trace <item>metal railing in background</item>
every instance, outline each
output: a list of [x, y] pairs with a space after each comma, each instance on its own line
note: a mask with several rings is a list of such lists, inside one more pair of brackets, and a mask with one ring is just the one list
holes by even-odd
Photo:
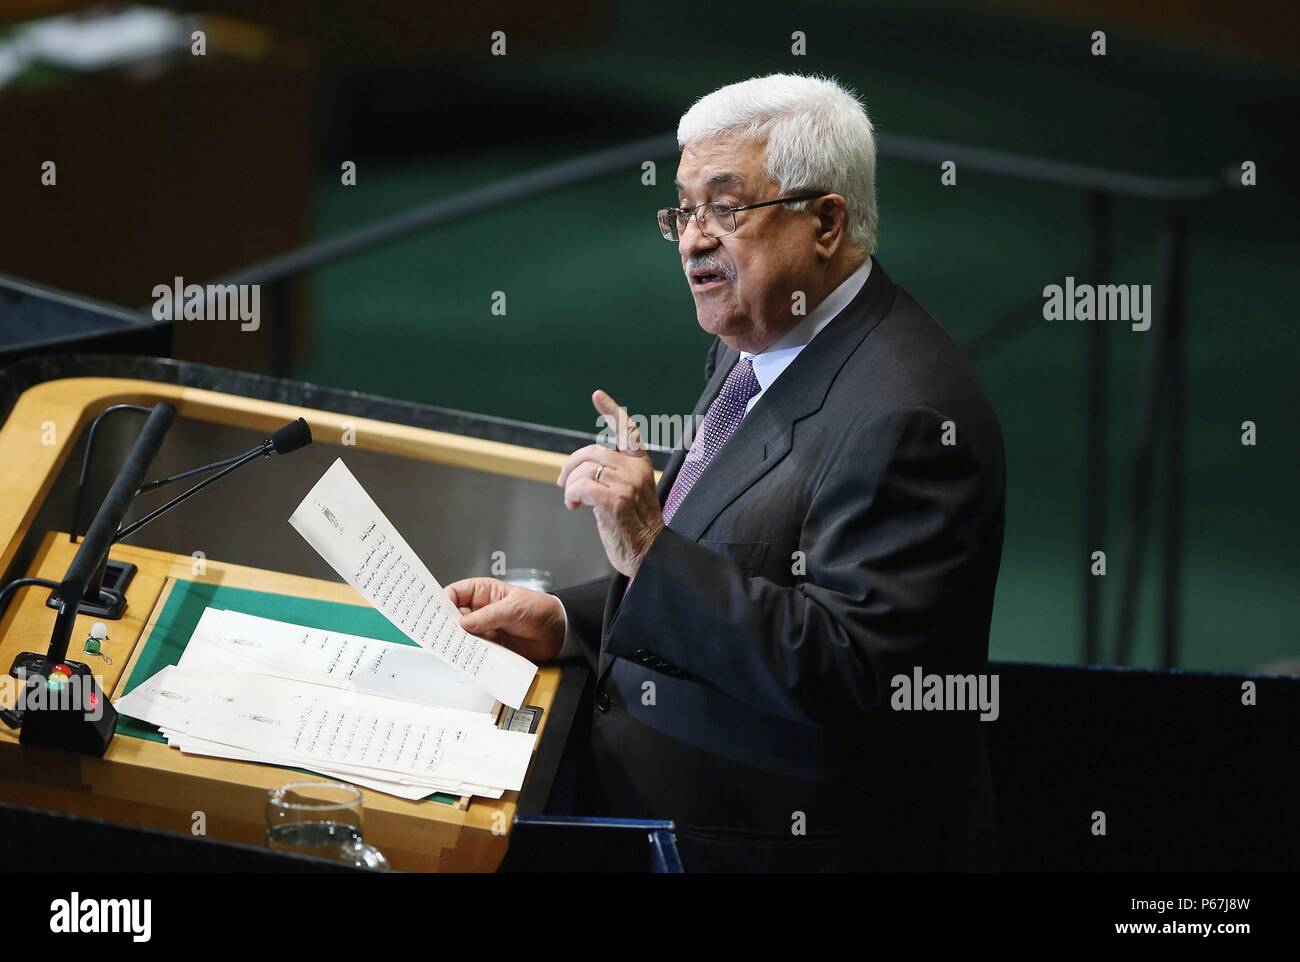
[[[1081, 191], [1087, 203], [1090, 242], [1080, 274], [1092, 284], [1103, 285], [1115, 260], [1111, 221], [1115, 200], [1143, 201], [1159, 206], [1161, 223], [1153, 331], [1144, 362], [1131, 463], [1131, 516], [1123, 549], [1123, 568], [1114, 631], [1113, 662], [1126, 665], [1131, 657], [1157, 468], [1162, 472], [1166, 504], [1160, 523], [1165, 567], [1161, 584], [1160, 653], [1165, 668], [1178, 665], [1184, 501], [1186, 393], [1185, 272], [1187, 210], [1237, 184], [1231, 169], [1214, 178], [1158, 178], [901, 135], [880, 134], [876, 139], [879, 158], [937, 165], [950, 161], [963, 170]], [[292, 309], [288, 281], [302, 274], [463, 217], [615, 173], [677, 152], [676, 135], [669, 133], [590, 153], [449, 196], [247, 267], [221, 279], [220, 283], [269, 285], [273, 318], [288, 318]], [[1081, 636], [1081, 658], [1087, 664], [1102, 660], [1101, 579], [1091, 574], [1091, 554], [1105, 542], [1108, 500], [1106, 464], [1109, 450], [1107, 396], [1109, 380], [1108, 339], [1105, 324], [1093, 322], [1089, 331], [1083, 395], [1085, 426]], [[986, 355], [1041, 319], [1041, 299], [1036, 299], [997, 319], [963, 347], [974, 360]], [[274, 323], [273, 372], [288, 375], [292, 350], [288, 323]]]

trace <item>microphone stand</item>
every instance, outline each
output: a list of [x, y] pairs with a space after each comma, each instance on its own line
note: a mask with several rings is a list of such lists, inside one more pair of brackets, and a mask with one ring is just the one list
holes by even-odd
[[[120, 618], [125, 613], [125, 589], [135, 572], [135, 565], [110, 561], [106, 551], [88, 586], [86, 596], [79, 609], [84, 613], [93, 613], [112, 620]], [[231, 472], [260, 456], [270, 457], [272, 442], [268, 439], [263, 445], [230, 459], [190, 470], [168, 478], [146, 483], [136, 490], [136, 494], [157, 488], [181, 479], [224, 465], [225, 469], [205, 479], [131, 524], [118, 530], [112, 539], [110, 546], [123, 540], [145, 525]], [[121, 571], [115, 571], [112, 589], [105, 589], [104, 584], [110, 565], [121, 565]], [[51, 607], [58, 607], [57, 593], [52, 593], [46, 604]]]
[[[150, 522], [244, 465], [259, 458], [269, 458], [272, 453], [286, 454], [312, 442], [310, 430], [304, 419], [298, 418], [249, 451], [161, 479], [139, 484], [134, 493], [138, 495], [208, 471], [217, 471], [134, 522], [118, 529], [109, 543], [109, 547], [125, 539]], [[85, 598], [79, 607], [80, 611], [115, 620], [121, 617], [125, 610], [125, 587], [135, 572], [135, 565], [109, 561], [107, 547], [100, 563], [88, 584]], [[121, 565], [122, 570], [115, 572], [112, 590], [103, 587], [110, 565]], [[60, 603], [56, 592], [46, 601], [49, 607], [58, 608]]]
[[[117, 714], [86, 663], [66, 660], [77, 614], [85, 609], [84, 599], [114, 594], [102, 588], [110, 547], [245, 464], [273, 453], [286, 454], [312, 442], [310, 428], [302, 417], [281, 428], [259, 446], [239, 455], [147, 484], [143, 478], [177, 412], [163, 401], [153, 407], [123, 466], [89, 528], [63, 580], [47, 602], [59, 611], [46, 655], [23, 651], [16, 657], [9, 673], [23, 681], [24, 692], [35, 697], [35, 706], [20, 712], [6, 710], [0, 720], [11, 727], [21, 726], [21, 742], [62, 748], [102, 757], [115, 731]], [[214, 469], [211, 475], [129, 525], [122, 526], [122, 520], [136, 494]], [[13, 582], [0, 591], [0, 611], [7, 597], [19, 587], [50, 582], [29, 578]], [[86, 695], [85, 704], [73, 704], [68, 695], [78, 689]], [[118, 618], [125, 609], [124, 594], [119, 600]]]
[[[199, 482], [176, 497], [158, 507], [134, 522], [120, 529], [113, 539], [113, 543], [117, 543], [134, 533], [148, 523], [244, 465], [260, 457], [269, 458], [273, 449], [272, 441], [268, 439], [264, 444], [236, 457], [223, 469]], [[179, 480], [181, 476], [150, 483], [154, 488], [174, 480]], [[188, 475], [210, 469], [206, 467], [184, 473]]]

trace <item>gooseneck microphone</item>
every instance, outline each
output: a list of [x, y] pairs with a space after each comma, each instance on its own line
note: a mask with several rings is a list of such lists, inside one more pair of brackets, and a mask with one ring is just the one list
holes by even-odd
[[[140, 478], [161, 441], [167, 426], [160, 422], [142, 450], [148, 453], [148, 459], [133, 466], [130, 458], [105, 504], [112, 503], [114, 509], [102, 521], [98, 516], [76, 557], [82, 558], [82, 551], [94, 558], [89, 577], [84, 584], [83, 604], [77, 603], [77, 609], [113, 618], [119, 618], [125, 606], [124, 591], [106, 589], [104, 583], [109, 566], [108, 553], [109, 548], [221, 478], [253, 460], [269, 457], [273, 453], [285, 454], [312, 443], [311, 431], [304, 419], [299, 418], [277, 430], [256, 447], [244, 453], [146, 483]], [[216, 472], [129, 525], [117, 527], [135, 495], [212, 471]], [[134, 571], [133, 566], [128, 566], [126, 581]], [[57, 599], [51, 598], [50, 605], [57, 607]], [[142, 431], [141, 438], [145, 439], [149, 431]]]
[[313, 442], [312, 435], [306, 420], [300, 417], [277, 430], [268, 441], [275, 452], [282, 455], [290, 453]]
[[269, 458], [272, 453], [288, 454], [313, 442], [311, 432], [306, 420], [301, 417], [277, 430], [258, 446], [242, 454], [161, 479], [143, 484], [137, 489], [137, 493], [155, 489], [188, 477], [219, 469], [217, 473], [203, 480], [129, 525], [119, 529], [113, 539], [114, 544], [129, 536], [153, 520], [194, 495], [204, 488], [246, 464], [260, 457]]
[[185, 471], [160, 479], [143, 483], [136, 489], [136, 494], [145, 493], [181, 480], [225, 467], [242, 461], [250, 455], [274, 452], [280, 454], [286, 454], [312, 443], [312, 436], [309, 427], [304, 419], [300, 418], [280, 428], [268, 439], [252, 450]]

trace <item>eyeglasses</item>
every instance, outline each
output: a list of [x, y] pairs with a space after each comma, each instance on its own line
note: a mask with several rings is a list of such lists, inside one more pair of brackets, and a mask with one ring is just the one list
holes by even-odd
[[668, 208], [657, 211], [658, 224], [664, 240], [678, 241], [687, 229], [690, 219], [694, 217], [702, 234], [711, 237], [720, 237], [734, 233], [737, 229], [736, 213], [774, 205], [815, 199], [827, 195], [821, 192], [784, 197], [764, 202], [735, 207], [718, 203], [704, 204], [691, 209]]

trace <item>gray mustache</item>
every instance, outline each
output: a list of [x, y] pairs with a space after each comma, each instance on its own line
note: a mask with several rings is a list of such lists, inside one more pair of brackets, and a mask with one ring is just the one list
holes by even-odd
[[684, 273], [688, 276], [695, 270], [704, 270], [721, 275], [729, 282], [734, 282], [736, 274], [733, 268], [718, 258], [710, 251], [706, 254], [691, 256], [684, 267]]

